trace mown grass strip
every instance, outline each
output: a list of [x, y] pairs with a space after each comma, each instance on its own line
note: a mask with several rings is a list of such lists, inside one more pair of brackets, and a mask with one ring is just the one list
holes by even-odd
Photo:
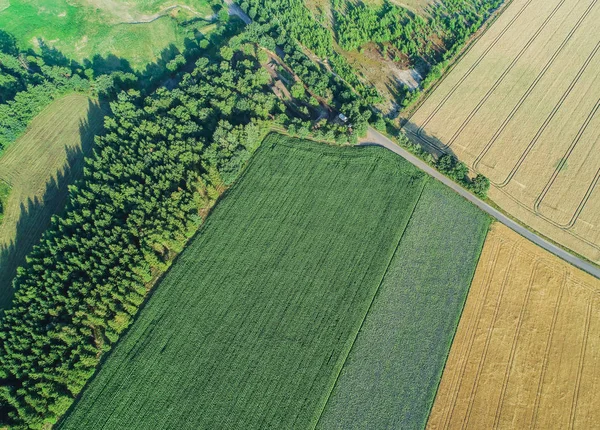
[[[27, 132], [9, 147], [0, 158], [0, 310], [10, 306], [14, 292], [12, 283], [18, 267], [25, 264], [25, 258], [50, 224], [51, 217], [63, 210], [68, 192], [68, 186], [82, 176], [84, 156], [90, 153], [94, 142], [94, 136], [102, 131], [105, 112], [96, 101], [78, 93], [74, 93], [55, 100], [31, 122]], [[10, 196], [2, 190], [10, 190]]]
[[424, 190], [379, 290], [367, 315], [318, 425], [320, 429], [347, 429], [424, 428], [426, 423], [479, 257], [490, 221], [485, 214], [437, 181], [430, 180]]
[[228, 193], [158, 287], [127, 334], [116, 347], [59, 429], [146, 429], [150, 428], [211, 429], [305, 428], [314, 426], [413, 210], [427, 177], [398, 156], [378, 147], [341, 148], [271, 134], [262, 145], [241, 180]]

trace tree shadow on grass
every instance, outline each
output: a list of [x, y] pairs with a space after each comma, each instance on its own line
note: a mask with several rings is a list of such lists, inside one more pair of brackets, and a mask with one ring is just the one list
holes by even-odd
[[[17, 268], [26, 264], [26, 257], [43, 236], [44, 232], [50, 227], [53, 215], [59, 215], [64, 212], [68, 196], [68, 186], [82, 176], [84, 159], [91, 151], [95, 136], [102, 131], [101, 118], [110, 113], [107, 103], [113, 98], [104, 96], [99, 104], [90, 101], [88, 116], [80, 125], [80, 134], [82, 147], [64, 147], [68, 157], [62, 169], [49, 180], [41, 197], [33, 197], [21, 203], [15, 236], [9, 243], [0, 244], [0, 311], [10, 306], [14, 293], [13, 280], [17, 272]], [[115, 78], [117, 82], [116, 92], [129, 89], [128, 86], [142, 90], [143, 94], [149, 94], [160, 86], [175, 87], [185, 73], [193, 70], [196, 60], [201, 57], [210, 58], [216, 54], [223, 43], [239, 31], [244, 24], [232, 19], [229, 23], [206, 35], [196, 32], [192, 37], [184, 39], [184, 47], [182, 51], [172, 44], [163, 50], [155, 63], [148, 64], [142, 72], [134, 72], [128, 61], [113, 55], [103, 56], [98, 55], [89, 60], [84, 60], [83, 65], [93, 71], [94, 76], [115, 72], [130, 73], [137, 78], [137, 82], [130, 83], [125, 77], [120, 85], [119, 77]], [[71, 67], [74, 71], [81, 64], [69, 59], [56, 49], [46, 45], [42, 41], [40, 45], [42, 52], [40, 56], [49, 64]], [[187, 62], [184, 66], [175, 70], [169, 70], [166, 65], [181, 54]], [[202, 48], [199, 43], [204, 38], [210, 43]]]
[[441, 157], [444, 155], [450, 155], [459, 161], [459, 158], [452, 148], [447, 146], [445, 143], [435, 136], [428, 134], [425, 130], [420, 128], [417, 124], [413, 123], [409, 117], [401, 123], [401, 129], [410, 141], [420, 146], [422, 150], [426, 151], [433, 155], [436, 159]]
[[86, 119], [79, 124], [79, 132], [82, 146], [65, 146], [67, 157], [65, 164], [46, 184], [42, 197], [36, 196], [20, 204], [20, 212], [14, 237], [8, 244], [0, 244], [0, 309], [8, 308], [14, 295], [13, 280], [17, 272], [17, 268], [26, 264], [26, 257], [40, 240], [46, 230], [50, 226], [52, 217], [56, 214], [60, 215], [64, 210], [68, 196], [68, 186], [83, 175], [84, 157], [90, 154], [94, 143], [94, 136], [102, 131], [102, 119], [106, 111], [98, 104], [90, 100], [88, 115]]

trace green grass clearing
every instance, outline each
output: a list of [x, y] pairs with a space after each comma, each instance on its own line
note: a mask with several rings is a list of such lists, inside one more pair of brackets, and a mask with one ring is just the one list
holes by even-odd
[[430, 180], [425, 188], [408, 226], [346, 362], [318, 425], [319, 429], [424, 429], [429, 414], [489, 226], [490, 218], [473, 205], [437, 181]]
[[314, 427], [428, 178], [397, 155], [379, 147], [335, 147], [271, 134], [263, 143], [244, 174], [221, 201], [150, 298], [133, 325], [112, 352], [59, 428], [66, 429], [146, 429], [150, 428], [209, 429], [309, 428]]
[[[179, 23], [192, 18], [208, 18], [213, 12], [206, 0], [194, 2], [141, 1], [137, 3], [131, 3], [120, 0], [54, 0], [50, 2], [43, 0], [10, 0], [10, 5], [4, 9], [0, 9], [0, 28], [15, 35], [21, 46], [39, 49], [38, 38], [43, 40], [46, 45], [56, 48], [69, 58], [79, 61], [93, 58], [96, 54], [105, 57], [112, 55], [128, 60], [134, 69], [142, 70], [144, 65], [160, 58], [161, 52], [171, 44], [182, 50], [185, 37], [191, 37]], [[171, 10], [165, 16], [147, 23], [131, 24], [136, 21], [151, 21], [168, 6], [182, 4], [188, 6], [191, 10], [182, 8]], [[208, 21], [196, 25], [209, 25]]]
[[12, 296], [12, 281], [17, 267], [25, 262], [25, 257], [48, 226], [52, 215], [61, 210], [64, 206], [67, 194], [67, 186], [81, 175], [83, 164], [83, 155], [92, 147], [94, 135], [101, 131], [104, 114], [95, 102], [81, 94], [72, 94], [56, 100], [34, 118], [25, 134], [7, 148], [0, 158], [0, 195], [2, 184], [10, 184], [12, 188], [10, 194], [3, 204], [3, 219], [0, 225], [0, 309], [5, 307], [10, 303]]

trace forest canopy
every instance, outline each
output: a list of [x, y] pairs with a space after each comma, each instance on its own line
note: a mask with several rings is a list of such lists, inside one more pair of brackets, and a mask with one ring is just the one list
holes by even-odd
[[[314, 24], [314, 17], [300, 0], [246, 0], [240, 5], [256, 21], [234, 37], [224, 37], [219, 45], [205, 46], [188, 57], [174, 58], [162, 86], [140, 88], [137, 76], [121, 72], [117, 75], [96, 75], [71, 63], [55, 64], [34, 53], [20, 51], [8, 34], [0, 39], [0, 64], [3, 74], [0, 113], [0, 149], [14, 141], [34, 115], [58, 95], [68, 91], [94, 91], [110, 100], [111, 115], [105, 118], [105, 134], [97, 137], [93, 154], [86, 160], [83, 179], [70, 187], [69, 202], [64, 213], [53, 218], [51, 226], [27, 258], [27, 264], [19, 269], [13, 284], [16, 290], [12, 309], [6, 310], [0, 322], [0, 425], [41, 429], [56, 422], [74, 401], [103, 358], [134, 319], [149, 290], [196, 231], [219, 196], [234, 182], [268, 131], [274, 128], [299, 136], [353, 144], [367, 129], [369, 122], [385, 129], [386, 122], [372, 105], [379, 97], [376, 90], [360, 81], [344, 58], [334, 51], [332, 33], [323, 26]], [[273, 90], [273, 78], [265, 66], [269, 61], [282, 75], [288, 74], [295, 104], [284, 102]], [[449, 160], [442, 166], [457, 180], [468, 181], [462, 165]], [[322, 111], [347, 116], [347, 125], [321, 119]], [[477, 190], [487, 187], [485, 181], [477, 181]], [[399, 20], [409, 16], [392, 10]], [[313, 55], [329, 57], [328, 64]]]

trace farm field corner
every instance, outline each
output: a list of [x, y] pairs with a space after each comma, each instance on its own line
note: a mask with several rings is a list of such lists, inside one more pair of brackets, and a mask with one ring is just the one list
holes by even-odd
[[427, 420], [442, 373], [489, 226], [490, 218], [476, 207], [439, 182], [430, 179], [425, 188], [349, 355], [317, 427], [323, 430], [342, 429], [346, 430], [357, 429], [423, 428]]
[[470, 428], [593, 428], [599, 422], [600, 382], [600, 330], [599, 305], [600, 281], [554, 257], [497, 222], [488, 235], [428, 423], [429, 429]]
[[25, 257], [49, 225], [51, 217], [64, 207], [67, 195], [67, 186], [80, 176], [83, 166], [83, 156], [92, 148], [94, 135], [102, 130], [104, 114], [96, 102], [81, 94], [71, 94], [58, 99], [53, 102], [31, 122], [26, 133], [8, 147], [0, 158], [0, 181], [10, 185], [11, 190], [3, 208], [3, 217], [0, 223], [0, 309], [10, 305], [13, 293], [11, 283], [18, 266], [24, 264]]
[[315, 425], [428, 178], [404, 160], [380, 147], [334, 147], [270, 134], [243, 175], [217, 206], [145, 305], [135, 323], [111, 353], [59, 429], [145, 429], [153, 427], [190, 428], [305, 428]]
[[600, 179], [600, 34], [597, 23], [600, 18], [600, 3], [594, 0], [514, 0], [463, 57], [411, 117], [405, 127], [408, 133], [419, 142], [456, 156], [474, 171], [488, 177], [492, 185], [489, 196], [499, 207], [540, 233], [596, 263], [600, 263], [600, 194], [597, 186]]

